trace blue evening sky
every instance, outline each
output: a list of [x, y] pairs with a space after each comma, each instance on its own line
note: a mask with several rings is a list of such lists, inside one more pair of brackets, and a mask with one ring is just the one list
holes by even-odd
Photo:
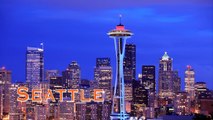
[[128, 41], [137, 45], [137, 73], [141, 73], [141, 66], [149, 64], [156, 65], [158, 71], [159, 60], [166, 50], [169, 56], [173, 58], [173, 69], [178, 70], [182, 81], [182, 89], [184, 84], [184, 72], [187, 65], [191, 65], [194, 69], [196, 73], [196, 81], [202, 81], [206, 82], [208, 87], [213, 89], [213, 4], [213, 0], [0, 0], [0, 66], [4, 66], [8, 69], [12, 71], [12, 77], [13, 81], [25, 81], [25, 54], [27, 46], [33, 46], [38, 47], [43, 41], [45, 49], [45, 69], [54, 69], [65, 70], [67, 66], [72, 60], [76, 60], [80, 65], [82, 72], [82, 78], [93, 79], [93, 74], [96, 57], [110, 57], [114, 68], [115, 62], [114, 47], [113, 40], [109, 39], [106, 33], [117, 25], [119, 20], [117, 15], [123, 14], [122, 22], [127, 28], [134, 32], [134, 36]]

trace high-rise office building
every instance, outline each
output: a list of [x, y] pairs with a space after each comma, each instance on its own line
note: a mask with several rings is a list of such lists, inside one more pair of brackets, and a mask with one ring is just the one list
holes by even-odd
[[142, 68], [142, 83], [145, 89], [147, 89], [148, 93], [148, 102], [147, 106], [152, 107], [154, 107], [155, 95], [155, 66], [151, 65], [143, 65]]
[[195, 99], [197, 100], [201, 94], [203, 94], [208, 90], [205, 82], [197, 82], [194, 84], [195, 94]]
[[208, 89], [205, 82], [196, 82], [194, 86], [195, 88], [195, 96], [196, 100], [194, 101], [201, 99], [212, 99], [213, 97], [212, 91]]
[[[41, 48], [31, 47], [27, 47], [26, 56], [26, 81], [28, 85], [29, 91], [31, 91], [33, 89], [40, 89], [40, 84], [43, 80], [44, 82], [44, 50], [42, 45]], [[29, 100], [29, 101], [26, 102], [26, 119], [35, 119], [35, 106], [36, 104]], [[31, 97], [31, 92], [29, 92], [29, 93]]]
[[177, 70], [173, 70], [173, 74], [172, 78], [173, 82], [173, 92], [176, 93], [180, 92], [181, 88], [181, 79], [179, 75]]
[[155, 114], [154, 110], [155, 100], [155, 93], [156, 95], [155, 90], [155, 66], [153, 65], [143, 65], [142, 68], [142, 76], [141, 80], [142, 80], [141, 82], [143, 86], [147, 91], [147, 97], [144, 97], [145, 100], [143, 101], [147, 101], [145, 113], [145, 116], [149, 118], [154, 118], [154, 114]]
[[111, 101], [112, 99], [112, 91], [111, 93], [112, 89], [111, 87], [112, 77], [112, 68], [110, 64], [110, 59], [108, 58], [97, 58], [96, 61], [96, 66], [94, 70], [94, 80], [98, 82], [97, 83], [99, 89], [103, 89], [105, 92], [105, 101]]
[[9, 114], [10, 108], [9, 104], [10, 100], [10, 91], [9, 93], [10, 89], [9, 91], [11, 84], [11, 71], [5, 69], [7, 68], [3, 67], [1, 68], [0, 69], [0, 85], [2, 94], [1, 95], [1, 102], [3, 103], [0, 103], [1, 104], [3, 104], [4, 105], [0, 107], [1, 108], [0, 112], [1, 111], [3, 112], [3, 116], [8, 116]]
[[74, 89], [79, 89], [80, 82], [81, 78], [81, 72], [79, 64], [75, 61], [72, 61], [71, 64], [69, 64], [68, 68], [66, 70], [62, 72], [62, 76], [64, 83], [65, 81], [64, 85], [65, 83], [65, 88]]
[[167, 52], [165, 52], [165, 53], [161, 59], [160, 58], [159, 71], [159, 79], [158, 77], [159, 81], [158, 80], [159, 84], [158, 91], [159, 93], [159, 97], [173, 97], [173, 89], [172, 74], [173, 73], [172, 70], [172, 60], [167, 54]]
[[187, 69], [185, 72], [185, 90], [188, 94], [190, 98], [190, 99], [192, 102], [195, 98], [195, 86], [194, 88], [195, 80], [195, 76], [194, 78], [195, 74], [195, 73], [191, 66], [190, 67], [188, 64]]
[[148, 92], [143, 85], [141, 81], [142, 81], [142, 77], [140, 74], [139, 79], [140, 80], [134, 80], [133, 83], [133, 96], [131, 112], [131, 116], [136, 116], [134, 117], [138, 116], [136, 117], [141, 116], [145, 116], [145, 113], [143, 112], [148, 104]]
[[175, 93], [180, 91], [180, 76], [179, 78], [178, 73], [177, 71], [173, 71], [172, 64], [172, 58], [169, 57], [166, 51], [165, 53], [161, 59], [160, 58], [159, 71], [159, 76], [158, 80], [159, 84], [157, 85], [159, 85], [158, 89], [160, 99], [161, 98], [167, 98], [172, 100], [174, 97]]
[[136, 45], [134, 44], [126, 44], [125, 49], [125, 53], [123, 65], [124, 75], [124, 80], [127, 81], [131, 81], [135, 80], [136, 74]]
[[132, 92], [133, 92], [132, 87], [133, 87], [132, 84], [133, 80], [135, 80], [136, 76], [136, 45], [134, 44], [126, 44], [125, 47], [125, 53], [123, 65], [124, 76], [125, 90], [125, 97], [126, 107], [127, 113], [130, 113], [131, 109], [129, 109], [131, 105], [133, 97]]
[[26, 82], [27, 82], [29, 86], [29, 90], [31, 91], [31, 89], [37, 89], [39, 88], [39, 84], [42, 80], [43, 82], [44, 76], [44, 50], [43, 48], [27, 47], [26, 56]]

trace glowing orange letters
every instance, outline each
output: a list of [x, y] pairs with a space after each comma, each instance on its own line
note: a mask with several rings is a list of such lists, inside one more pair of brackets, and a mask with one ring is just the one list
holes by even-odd
[[[79, 93], [80, 92], [80, 98], [81, 102], [88, 102], [92, 101], [99, 102], [103, 102], [104, 100], [103, 96], [104, 92], [102, 89], [94, 89], [94, 98], [85, 98], [84, 94], [84, 90], [82, 89], [79, 91], [78, 89], [58, 89], [54, 91], [59, 94], [59, 101], [62, 102], [63, 100], [63, 93], [67, 93], [66, 92], [71, 94], [71, 102], [74, 102], [75, 100], [75, 95]], [[43, 94], [46, 96], [44, 97], [42, 97], [42, 89], [33, 89], [32, 92], [32, 99], [31, 97], [32, 102], [42, 102], [42, 98], [46, 100], [44, 101], [50, 100], [54, 102], [55, 102], [55, 98], [51, 89], [47, 89], [47, 93]], [[28, 92], [28, 88], [23, 86], [17, 89], [17, 94], [20, 96], [16, 99], [21, 102], [25, 102], [29, 100], [30, 98]]]

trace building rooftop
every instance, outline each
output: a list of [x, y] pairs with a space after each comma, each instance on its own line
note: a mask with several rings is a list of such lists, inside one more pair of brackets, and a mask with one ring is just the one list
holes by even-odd
[[162, 57], [162, 60], [169, 60], [170, 57], [168, 55], [166, 51]]
[[32, 51], [41, 51], [42, 53], [43, 49], [34, 47], [27, 47], [27, 50]]

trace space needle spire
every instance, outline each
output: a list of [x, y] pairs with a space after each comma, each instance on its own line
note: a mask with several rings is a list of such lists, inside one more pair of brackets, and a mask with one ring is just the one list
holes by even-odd
[[[125, 103], [125, 91], [124, 80], [123, 67], [123, 63], [124, 59], [125, 51], [126, 40], [132, 36], [133, 34], [132, 32], [126, 29], [125, 29], [124, 25], [121, 24], [121, 15], [119, 15], [119, 25], [116, 26], [116, 28], [107, 33], [109, 37], [113, 39], [114, 41], [115, 48], [116, 62], [116, 71], [115, 84], [113, 96], [112, 106], [111, 117], [110, 115], [111, 120], [126, 120], [130, 117], [129, 116], [126, 112]], [[113, 107], [117, 104], [118, 104], [118, 108]]]
[[122, 16], [120, 13], [119, 18], [120, 25], [122, 25], [122, 20], [121, 22]]

